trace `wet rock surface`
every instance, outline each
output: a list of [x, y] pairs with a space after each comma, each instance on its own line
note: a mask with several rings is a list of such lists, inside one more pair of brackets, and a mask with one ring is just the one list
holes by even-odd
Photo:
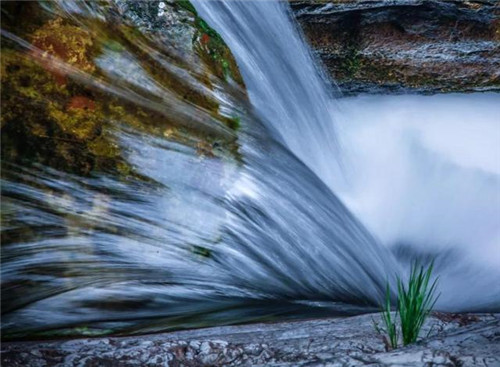
[[[49, 289], [57, 282], [57, 293], [72, 290], [78, 281], [89, 276], [89, 270], [70, 263], [79, 256], [99, 257], [97, 247], [109, 242], [91, 239], [101, 233], [120, 235], [128, 231], [130, 219], [124, 228], [101, 219], [114, 214], [117, 203], [125, 198], [132, 206], [131, 191], [146, 193], [149, 198], [165, 186], [145, 175], [135, 160], [131, 142], [144, 142], [144, 146], [153, 146], [152, 141], [160, 141], [165, 152], [180, 151], [198, 164], [213, 164], [223, 170], [233, 168], [240, 159], [237, 132], [243, 111], [238, 108], [246, 102], [244, 86], [231, 53], [220, 36], [201, 19], [188, 1], [148, 1], [144, 2], [116, 0], [108, 2], [57, 1], [1, 1], [1, 108], [2, 232], [2, 269], [22, 258], [44, 254], [46, 260], [33, 260], [19, 273], [2, 271], [2, 337], [7, 338], [12, 329], [5, 325], [9, 313], [53, 294]], [[52, 245], [58, 241], [69, 241], [77, 256], [67, 257], [59, 250], [43, 248], [43, 238]], [[164, 167], [174, 181], [181, 170], [180, 159]], [[101, 261], [97, 267], [102, 279], [107, 276]], [[26, 243], [32, 243], [33, 252], [19, 249]], [[190, 242], [187, 255], [192, 254]]]
[[331, 76], [338, 84], [341, 91], [346, 94], [371, 93], [394, 93], [411, 91], [429, 93], [459, 91], [471, 91], [500, 90], [500, 9], [496, 0], [469, 1], [445, 0], [337, 0], [333, 1], [291, 1], [292, 9], [313, 49], [322, 61]]
[[[189, 2], [157, 1], [139, 2], [119, 0], [105, 4], [95, 2], [88, 6], [81, 2], [2, 2], [2, 64], [1, 83], [3, 91], [1, 105], [2, 150], [3, 162], [21, 164], [26, 161], [35, 162], [60, 170], [87, 176], [94, 171], [112, 171], [127, 176], [132, 169], [125, 160], [113, 134], [119, 124], [155, 134], [201, 150], [215, 142], [220, 145], [226, 144], [232, 156], [236, 150], [234, 130], [238, 128], [233, 116], [222, 113], [220, 99], [213, 89], [226, 98], [237, 89], [243, 89], [243, 84], [233, 57], [221, 37], [200, 18]], [[196, 112], [186, 113], [190, 106], [195, 106]]]
[[435, 314], [426, 324], [421, 334], [430, 336], [414, 345], [394, 350], [387, 350], [382, 336], [374, 331], [373, 320], [379, 319], [378, 315], [365, 315], [339, 319], [327, 319], [277, 323], [219, 327], [133, 337], [118, 337], [61, 341], [3, 343], [2, 348], [2, 365], [9, 366], [219, 366], [223, 365], [312, 366], [500, 366], [500, 315], [469, 315]]

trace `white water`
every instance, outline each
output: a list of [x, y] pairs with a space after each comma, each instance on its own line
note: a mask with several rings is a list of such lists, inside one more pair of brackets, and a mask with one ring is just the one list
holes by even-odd
[[[257, 118], [251, 112], [243, 118], [238, 140], [241, 162], [199, 157], [195, 149], [166, 139], [113, 125], [113, 132], [126, 152], [126, 160], [140, 173], [160, 184], [158, 188], [145, 181], [124, 181], [103, 171], [91, 177], [78, 177], [46, 167], [6, 165], [2, 192], [11, 232], [33, 229], [35, 237], [14, 238], [2, 252], [2, 280], [10, 286], [2, 289], [4, 315], [1, 326], [9, 331], [33, 332], [88, 324], [128, 332], [149, 332], [174, 327], [240, 322], [261, 316], [317, 313], [317, 301], [330, 301], [328, 312], [338, 312], [337, 302], [350, 303], [339, 312], [370, 311], [384, 296], [386, 280], [408, 268], [410, 261], [435, 257], [441, 295], [438, 306], [441, 310], [498, 310], [500, 306], [500, 279], [498, 269], [499, 180], [498, 157], [498, 99], [497, 95], [416, 97], [360, 97], [334, 102], [289, 16], [285, 1], [196, 1], [197, 10], [227, 41], [239, 63]], [[155, 107], [161, 99], [167, 114], [177, 105], [188, 116], [197, 116], [201, 112], [160, 95], [149, 101], [147, 96], [158, 92], [141, 83], [145, 97], [142, 102], [145, 108]], [[116, 95], [126, 94], [127, 75], [115, 75]], [[213, 251], [209, 259], [193, 255], [193, 245]], [[110, 56], [109, 65], [121, 62]], [[97, 85], [98, 80], [82, 80]], [[353, 311], [352, 304], [362, 307]]]
[[317, 67], [308, 47], [298, 29], [291, 19], [291, 14], [287, 2], [262, 0], [252, 1], [213, 1], [195, 0], [193, 2], [202, 17], [221, 34], [235, 56], [244, 79], [253, 107], [268, 129], [272, 131], [276, 139], [284, 141], [287, 147], [325, 182], [329, 184], [338, 179], [338, 171], [334, 168], [340, 158], [334, 123], [334, 112], [329, 109], [333, 97], [330, 89], [324, 81], [322, 70]]
[[[400, 250], [436, 256], [451, 255], [445, 264], [453, 270], [453, 275], [442, 281], [443, 294], [439, 304], [456, 310], [488, 295], [497, 302], [500, 288], [500, 97], [497, 93], [470, 95], [410, 96], [380, 96], [347, 98], [333, 104], [332, 110], [336, 112], [346, 162], [345, 181], [334, 184], [336, 193], [369, 230], [387, 246], [408, 245]], [[441, 276], [451, 273], [449, 268]]]
[[332, 108], [337, 111], [345, 155], [349, 157], [347, 180], [343, 185], [336, 185], [337, 192], [352, 211], [385, 243], [390, 244], [402, 241], [414, 241], [429, 249], [437, 250], [457, 246], [465, 250], [477, 262], [500, 267], [500, 229], [499, 225], [500, 211], [500, 95], [483, 95], [410, 96], [359, 97], [340, 101]]
[[248, 88], [253, 105], [267, 124], [292, 152], [316, 173], [386, 247], [392, 248], [401, 261], [436, 258], [441, 279], [441, 297], [437, 305], [445, 309], [461, 310], [500, 307], [500, 147], [500, 98], [496, 95], [455, 95], [426, 97], [410, 96], [388, 97], [359, 97], [333, 102], [299, 33], [294, 31], [286, 3], [277, 1], [196, 1], [196, 8], [223, 36], [235, 54]]
[[[200, 157], [196, 149], [165, 137], [139, 131], [110, 121], [110, 128], [128, 163], [147, 180], [124, 180], [113, 173], [98, 170], [89, 177], [76, 176], [31, 162], [5, 162], [2, 191], [8, 220], [6, 228], [14, 234], [2, 255], [3, 305], [6, 312], [1, 326], [10, 333], [19, 335], [80, 325], [94, 325], [99, 329], [146, 332], [175, 327], [237, 322], [264, 316], [283, 315], [340, 314], [369, 311], [383, 298], [387, 279], [392, 282], [398, 267], [390, 252], [381, 246], [304, 162], [318, 173], [325, 172], [336, 157], [332, 123], [322, 115], [329, 110], [330, 99], [303, 44], [288, 20], [283, 3], [228, 2], [247, 25], [240, 40], [247, 46], [234, 49], [239, 60], [244, 49], [254, 68], [241, 67], [252, 98], [262, 96], [255, 112], [241, 113], [241, 127], [238, 131], [238, 160], [227, 157]], [[165, 114], [180, 112], [189, 121], [202, 122], [217, 132], [221, 127], [203, 109], [177, 102], [169, 84], [154, 88], [142, 78], [131, 78], [125, 73], [110, 73], [109, 87], [91, 76], [76, 72], [79, 81], [107, 91], [149, 109], [158, 109], [160, 100]], [[274, 39], [280, 50], [267, 47], [267, 35], [280, 23], [288, 33], [293, 48]], [[233, 112], [234, 104], [244, 109], [246, 102], [223, 94], [217, 99], [221, 107]], [[4, 34], [19, 46], [33, 49], [29, 42], [9, 33]], [[108, 54], [104, 66], [123, 65], [123, 58]], [[194, 251], [197, 246], [211, 252], [209, 256], [201, 257]], [[271, 66], [290, 70], [275, 78]], [[81, 9], [88, 16], [102, 16], [97, 9]], [[25, 240], [14, 235], [27, 231], [34, 233]], [[162, 50], [161, 39], [152, 39], [151, 44]], [[326, 307], [320, 309], [311, 302], [326, 301]], [[289, 130], [287, 123], [295, 121], [295, 114], [302, 117]], [[235, 36], [242, 30], [227, 22]], [[130, 93], [130, 82], [143, 99]], [[141, 69], [138, 63], [130, 72], [134, 75]], [[260, 33], [247, 28], [260, 24]], [[251, 41], [264, 47], [247, 48]], [[65, 67], [64, 63], [54, 59], [56, 67]], [[289, 149], [297, 149], [302, 162]], [[299, 103], [306, 100], [308, 108], [304, 110]], [[225, 4], [217, 2], [203, 2], [217, 6]], [[268, 57], [252, 57], [264, 52]], [[157, 55], [169, 67], [168, 61]]]

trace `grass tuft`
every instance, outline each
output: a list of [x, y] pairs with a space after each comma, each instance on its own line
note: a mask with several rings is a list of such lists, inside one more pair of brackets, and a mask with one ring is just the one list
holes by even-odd
[[389, 286], [387, 283], [386, 294], [386, 299], [384, 307], [383, 306], [382, 316], [387, 332], [388, 340], [392, 349], [397, 348], [398, 340], [398, 335], [397, 328], [395, 320], [397, 317], [397, 311], [393, 322], [391, 312], [390, 291]]
[[[433, 269], [433, 261], [426, 269], [415, 262], [411, 269], [409, 280], [406, 286], [398, 276], [397, 281], [398, 295], [396, 313], [393, 321], [391, 309], [390, 289], [388, 283], [387, 286], [385, 303], [382, 307], [382, 318], [390, 346], [394, 349], [398, 347], [398, 329], [395, 321], [399, 313], [400, 325], [400, 333], [402, 337], [403, 346], [416, 342], [422, 327], [426, 319], [432, 310], [439, 296], [436, 296], [437, 278], [431, 283], [430, 281]], [[377, 326], [376, 330], [381, 330]]]

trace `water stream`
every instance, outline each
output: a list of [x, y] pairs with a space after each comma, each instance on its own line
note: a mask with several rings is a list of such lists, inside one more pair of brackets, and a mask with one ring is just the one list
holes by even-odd
[[[384, 296], [386, 281], [393, 285], [396, 273], [404, 277], [411, 260], [436, 258], [436, 272], [441, 276], [439, 309], [461, 311], [492, 311], [500, 308], [500, 293], [498, 248], [500, 215], [498, 149], [498, 95], [430, 97], [359, 97], [335, 102], [289, 13], [285, 1], [193, 1], [201, 16], [219, 32], [234, 53], [248, 91], [250, 106], [236, 87], [232, 92], [204, 89], [188, 78], [197, 73], [162, 56], [161, 44], [145, 38], [136, 50], [133, 46], [109, 47], [98, 59], [105, 76], [101, 80], [52, 60], [80, 83], [166, 119], [174, 113], [217, 136], [220, 142], [237, 138], [237, 153], [231, 144], [214, 143], [212, 153], [203, 145], [191, 144], [189, 139], [172, 139], [168, 130], [143, 129], [124, 120], [109, 117], [108, 132], [134, 174], [125, 179], [112, 170], [100, 169], [82, 176], [43, 163], [3, 158], [2, 166], [2, 332], [15, 337], [116, 333], [131, 334], [181, 328], [291, 317], [352, 314], [372, 311]], [[145, 48], [166, 72], [176, 74], [218, 102], [221, 110], [241, 114], [241, 126], [236, 135], [203, 109], [180, 101], [171, 91], [172, 86], [150, 78], [138, 59]], [[101, 19], [101, 12], [67, 1], [61, 11], [68, 17], [82, 19]], [[36, 54], [36, 47], [14, 33], [3, 32], [5, 39]], [[452, 115], [447, 112], [473, 101], [472, 106]]]

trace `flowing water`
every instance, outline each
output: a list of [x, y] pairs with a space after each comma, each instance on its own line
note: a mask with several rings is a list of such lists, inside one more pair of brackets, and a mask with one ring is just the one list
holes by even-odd
[[[2, 169], [2, 330], [8, 335], [19, 337], [69, 334], [143, 333], [178, 328], [291, 317], [352, 314], [372, 311], [384, 295], [387, 280], [394, 286], [395, 273], [404, 277], [411, 260], [436, 258], [436, 270], [440, 277], [440, 310], [487, 311], [500, 309], [498, 260], [499, 176], [497, 138], [498, 95], [431, 97], [382, 97], [346, 99], [335, 104], [283, 1], [194, 1], [197, 12], [227, 41], [241, 70], [251, 104], [237, 86], [226, 88], [215, 79], [213, 89], [204, 88], [195, 79], [200, 75], [181, 52], [179, 60], [162, 55], [172, 51], [150, 36], [139, 37], [134, 44], [109, 42], [96, 61], [103, 74], [98, 78], [55, 59], [49, 61], [79, 83], [115, 100], [124, 101], [127, 109], [142, 117], [148, 113], [147, 130], [124, 115], [110, 115], [106, 127], [109, 138], [121, 153], [129, 174], [126, 178], [105, 166], [83, 175], [53, 165], [50, 160], [23, 160], [3, 156]], [[173, 94], [171, 84], [155, 78], [140, 60], [145, 50], [165, 74], [169, 72], [213, 100], [227, 116], [241, 115], [241, 127], [235, 131], [225, 127], [214, 114]], [[64, 2], [56, 11], [86, 27], [107, 24], [103, 13], [80, 2]], [[40, 63], [44, 63], [36, 44], [6, 30], [2, 36]], [[190, 123], [181, 139], [162, 124], [174, 115]], [[216, 137], [209, 149], [196, 138], [204, 133]], [[461, 112], [455, 106], [474, 102]], [[158, 17], [163, 16], [164, 5], [158, 4]]]
[[500, 96], [496, 94], [459, 95], [459, 94], [434, 96], [395, 96], [347, 98], [334, 105], [333, 110], [338, 111], [339, 134], [342, 138], [346, 160], [344, 180], [336, 182], [335, 191], [347, 206], [383, 244], [389, 247], [402, 263], [417, 259], [436, 258], [441, 291], [438, 307], [451, 310], [498, 309], [500, 289], [500, 149], [498, 145], [500, 138]]

